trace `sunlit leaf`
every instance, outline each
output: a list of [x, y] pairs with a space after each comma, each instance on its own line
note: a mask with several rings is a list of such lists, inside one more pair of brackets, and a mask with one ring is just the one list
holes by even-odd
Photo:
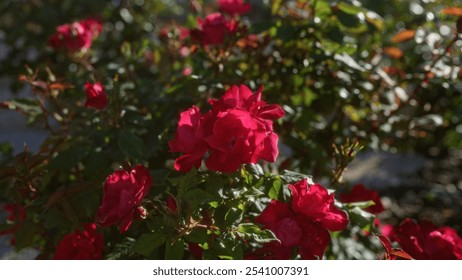
[[180, 239], [172, 243], [172, 242], [166, 242], [165, 259], [168, 260], [179, 260], [183, 258], [185, 248], [185, 244], [183, 240], [184, 239]]

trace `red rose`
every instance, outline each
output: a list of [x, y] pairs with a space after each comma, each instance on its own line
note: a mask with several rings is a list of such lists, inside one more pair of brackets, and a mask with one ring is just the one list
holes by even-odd
[[452, 227], [443, 227], [439, 228], [430, 222], [424, 221], [417, 224], [408, 218], [401, 223], [398, 227], [396, 227], [391, 238], [397, 241], [403, 250], [415, 259], [428, 260], [442, 260], [461, 259], [462, 239]]
[[266, 228], [272, 231], [280, 241], [280, 246], [270, 243], [252, 253], [250, 256], [261, 256], [262, 258], [285, 259], [292, 257], [290, 253], [293, 247], [297, 247], [302, 259], [321, 259], [324, 252], [330, 241], [330, 235], [328, 230], [337, 231], [344, 229], [348, 223], [348, 219], [346, 213], [338, 209], [334, 205], [333, 195], [328, 195], [327, 190], [316, 184], [309, 186], [306, 180], [302, 180], [293, 185], [289, 186], [292, 192], [292, 204], [273, 200], [255, 220]]
[[204, 45], [218, 45], [224, 42], [226, 36], [235, 31], [236, 24], [233, 20], [229, 21], [220, 13], [214, 13], [209, 15], [203, 20], [199, 18], [197, 21], [201, 29], [195, 29], [191, 31], [191, 35], [194, 40], [198, 41]]
[[107, 106], [108, 102], [108, 97], [101, 83], [97, 83], [93, 84], [86, 82], [85, 86], [86, 94], [86, 98], [87, 98], [84, 106], [86, 107], [90, 107], [101, 110], [105, 108]]
[[205, 139], [210, 148], [210, 155], [206, 162], [207, 167], [211, 170], [226, 172], [232, 172], [238, 169], [241, 164], [246, 163], [256, 163], [259, 159], [265, 157], [272, 160], [272, 157], [265, 154], [262, 156], [266, 134], [265, 126], [252, 117], [247, 110], [233, 109], [218, 115], [214, 123], [211, 135], [207, 136]]
[[72, 233], [67, 235], [61, 240], [57, 246], [55, 254], [53, 259], [58, 260], [93, 260], [102, 259], [103, 245], [103, 236], [96, 231], [96, 225], [93, 223], [89, 224], [85, 224], [82, 232], [79, 228]]
[[70, 52], [85, 51], [91, 47], [92, 40], [99, 36], [102, 30], [102, 24], [98, 21], [94, 19], [87, 19], [80, 21], [71, 23], [58, 26], [56, 29], [57, 32], [51, 36], [49, 40], [49, 44], [52, 48], [57, 49], [65, 49]]
[[221, 11], [225, 13], [229, 14], [233, 16], [237, 14], [241, 15], [246, 13], [251, 10], [251, 5], [248, 3], [244, 3], [243, 0], [218, 0], [218, 3]]
[[119, 170], [108, 176], [104, 185], [104, 191], [102, 203], [97, 212], [97, 221], [101, 226], [106, 227], [119, 223], [119, 229], [121, 233], [126, 232], [132, 223], [133, 219], [137, 218], [138, 208], [141, 204], [142, 200], [150, 190], [152, 182], [152, 180], [148, 169], [141, 165], [137, 165], [135, 168], [129, 171]]
[[365, 201], [372, 201], [376, 204], [364, 209], [364, 210], [369, 212], [373, 214], [378, 214], [384, 211], [384, 209], [377, 191], [371, 190], [366, 189], [363, 184], [356, 184], [352, 189], [350, 193], [344, 193], [340, 194], [340, 201], [344, 203], [358, 202]]
[[232, 172], [237, 170], [241, 164], [256, 163], [261, 159], [271, 162], [275, 162], [278, 152], [278, 136], [273, 131], [273, 120], [283, 117], [284, 112], [279, 105], [268, 105], [261, 100], [262, 86], [255, 95], [246, 86], [242, 85], [240, 87], [234, 86], [226, 92], [220, 100], [208, 100], [213, 108], [203, 116], [195, 106], [181, 114], [175, 139], [169, 142], [170, 147], [173, 152], [181, 152], [185, 154], [175, 160], [175, 169], [181, 171], [189, 171], [192, 166], [199, 167], [206, 152], [209, 151], [209, 156], [206, 161], [206, 166], [211, 170], [226, 172]]
[[194, 106], [188, 110], [181, 113], [175, 137], [175, 139], [169, 142], [169, 144], [171, 151], [185, 153], [184, 155], [176, 159], [174, 164], [174, 168], [179, 171], [186, 172], [190, 170], [194, 165], [197, 169], [201, 164], [202, 159], [207, 149], [204, 139], [204, 133], [202, 127], [200, 126], [202, 119], [202, 115], [199, 109], [195, 106]]
[[7, 212], [9, 213], [8, 218], [7, 216], [6, 220], [11, 223], [14, 223], [14, 226], [8, 229], [0, 231], [0, 235], [5, 235], [14, 233], [20, 226], [20, 224], [26, 220], [26, 214], [25, 209], [21, 205], [15, 204], [4, 204], [2, 208]]
[[458, 244], [455, 244], [453, 252], [454, 252], [454, 254], [458, 260], [462, 260], [462, 240], [460, 240], [456, 243]]
[[302, 180], [293, 185], [288, 185], [292, 193], [291, 207], [296, 212], [301, 213], [305, 216], [318, 223], [329, 230], [334, 231], [344, 230], [348, 223], [348, 218], [346, 213], [336, 208], [334, 204], [334, 194], [329, 194], [325, 188], [317, 184], [309, 186], [306, 180]]

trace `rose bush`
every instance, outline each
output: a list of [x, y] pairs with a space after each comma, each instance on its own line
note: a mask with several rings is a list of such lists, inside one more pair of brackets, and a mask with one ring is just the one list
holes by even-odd
[[[48, 135], [37, 145], [18, 150], [7, 143], [0, 143], [0, 199], [4, 204], [0, 224], [0, 234], [10, 235], [17, 250], [33, 246], [39, 253], [37, 259], [372, 259], [461, 259], [462, 253], [458, 207], [437, 214], [447, 218], [423, 222], [425, 215], [416, 210], [411, 219], [391, 207], [394, 198], [380, 199], [388, 190], [349, 182], [342, 175], [361, 149], [422, 153], [435, 156], [460, 147], [460, 24], [461, 9], [436, 0], [409, 5], [411, 12], [399, 0], [384, 4], [379, 1], [264, 1], [260, 3], [240, 0], [191, 1], [188, 7], [173, 1], [108, 1], [104, 3], [82, 0], [78, 9], [71, 0], [29, 1], [4, 0], [0, 6], [0, 51], [0, 71], [15, 92], [23, 88], [30, 96], [19, 95], [0, 101], [0, 108], [21, 112], [29, 123], [46, 131]], [[410, 206], [431, 202], [438, 206], [439, 195], [426, 194], [420, 201]], [[453, 194], [457, 184], [453, 181], [447, 192]]]

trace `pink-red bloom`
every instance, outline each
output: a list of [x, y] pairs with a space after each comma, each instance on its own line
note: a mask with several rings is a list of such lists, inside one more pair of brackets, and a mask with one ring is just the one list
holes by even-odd
[[224, 172], [235, 172], [241, 164], [256, 163], [261, 159], [271, 162], [275, 162], [278, 152], [278, 137], [273, 130], [273, 120], [280, 118], [284, 115], [283, 109], [278, 105], [267, 105], [261, 98], [262, 86], [255, 95], [245, 85], [233, 86], [218, 100], [209, 99], [212, 109], [203, 116], [198, 108], [194, 106], [190, 109], [181, 113], [175, 139], [169, 142], [171, 151], [185, 153], [175, 160], [174, 168], [187, 173], [194, 165], [197, 169], [201, 164], [202, 159], [208, 150], [209, 155], [206, 161], [207, 169]]
[[92, 41], [98, 37], [102, 30], [102, 25], [100, 21], [90, 18], [79, 21], [74, 22], [67, 24], [61, 25], [56, 28], [56, 32], [49, 39], [49, 44], [52, 48], [57, 49], [63, 49], [72, 52], [85, 51], [91, 47]]
[[85, 224], [83, 227], [83, 230], [77, 229], [72, 233], [64, 236], [57, 246], [55, 254], [53, 259], [58, 260], [93, 260], [102, 259], [103, 247], [103, 236], [96, 231], [96, 225], [93, 223], [89, 224]]
[[330, 236], [329, 231], [339, 231], [344, 229], [348, 223], [348, 218], [346, 213], [336, 208], [334, 204], [334, 198], [333, 193], [329, 195], [326, 189], [317, 184], [309, 185], [307, 180], [302, 180], [290, 186], [292, 197], [290, 204], [284, 202], [273, 200], [271, 202], [255, 220], [273, 232], [280, 241], [280, 243], [274, 242], [267, 244], [250, 255], [252, 257], [258, 256], [265, 259], [285, 259], [290, 258], [294, 247], [297, 248], [302, 259], [321, 259], [326, 248], [330, 242]]
[[101, 110], [105, 108], [107, 106], [108, 102], [108, 97], [106, 93], [102, 84], [98, 82], [93, 84], [86, 82], [85, 86], [86, 96], [86, 101], [84, 106], [86, 107], [90, 107]]
[[366, 201], [373, 201], [375, 204], [365, 209], [364, 210], [373, 214], [378, 214], [384, 211], [384, 208], [381, 202], [378, 192], [374, 190], [369, 190], [365, 188], [363, 184], [356, 184], [352, 189], [350, 193], [344, 193], [340, 194], [340, 201], [344, 203], [348, 203]]
[[424, 221], [417, 223], [408, 218], [403, 221], [400, 225], [395, 228], [391, 235], [391, 239], [397, 241], [403, 250], [415, 259], [424, 260], [441, 260], [462, 259], [462, 239], [452, 227], [441, 227], [439, 228], [430, 222]]
[[233, 16], [238, 14], [241, 15], [246, 13], [250, 11], [251, 7], [252, 6], [248, 3], [244, 3], [244, 1], [242, 0], [218, 0], [218, 4], [222, 12], [225, 13], [229, 14]]
[[115, 224], [119, 224], [119, 231], [122, 233], [126, 232], [132, 223], [133, 219], [140, 218], [139, 215], [140, 211], [138, 209], [141, 204], [143, 198], [147, 195], [151, 188], [152, 180], [148, 169], [141, 165], [137, 165], [134, 169], [128, 171], [124, 170], [119, 170], [108, 176], [104, 185], [104, 192], [102, 202], [97, 212], [97, 221], [100, 226], [107, 227]]
[[214, 13], [207, 16], [205, 20], [198, 18], [197, 22], [200, 27], [199, 29], [195, 29], [191, 31], [191, 35], [194, 40], [200, 42], [203, 46], [210, 45], [217, 45], [222, 44], [227, 36], [235, 32], [237, 25], [233, 19], [229, 20], [225, 18], [222, 14], [218, 13]]

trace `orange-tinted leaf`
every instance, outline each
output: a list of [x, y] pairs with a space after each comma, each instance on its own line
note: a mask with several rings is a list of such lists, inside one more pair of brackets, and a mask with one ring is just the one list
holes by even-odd
[[415, 35], [416, 31], [414, 30], [405, 30], [396, 34], [391, 40], [394, 43], [399, 43], [413, 39]]
[[51, 83], [49, 86], [50, 89], [53, 90], [57, 90], [62, 91], [66, 89], [71, 88], [72, 86], [71, 84], [63, 83]]
[[456, 7], [449, 7], [442, 10], [441, 11], [442, 14], [458, 16], [462, 16], [462, 8]]
[[400, 59], [403, 55], [403, 51], [401, 49], [394, 47], [387, 47], [383, 49], [383, 52], [392, 58], [396, 59]]
[[403, 258], [403, 259], [412, 260], [413, 258], [411, 256], [401, 249], [392, 249], [391, 251], [391, 255], [392, 255]]

